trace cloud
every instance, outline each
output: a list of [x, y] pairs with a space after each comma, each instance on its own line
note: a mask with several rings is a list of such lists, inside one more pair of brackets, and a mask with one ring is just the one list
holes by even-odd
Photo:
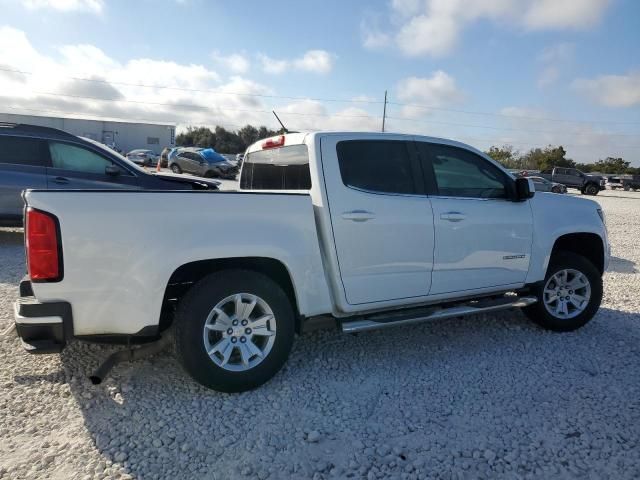
[[308, 99], [295, 101], [276, 109], [276, 111], [287, 127], [304, 130], [331, 130], [354, 131], [379, 131], [381, 127], [381, 118], [373, 115], [361, 108], [355, 107], [350, 107], [334, 112], [329, 112], [325, 105], [315, 100]]
[[[179, 127], [187, 125], [223, 126], [229, 129], [236, 129], [248, 124], [279, 127], [270, 110], [275, 109], [290, 129], [319, 129], [378, 130], [380, 120], [368, 113], [366, 104], [361, 108], [330, 109], [320, 102], [305, 100], [279, 103], [270, 87], [240, 75], [222, 78], [218, 73], [204, 65], [146, 58], [115, 59], [102, 50], [91, 44], [64, 45], [45, 52], [36, 49], [22, 31], [9, 27], [0, 27], [0, 50], [1, 68], [30, 72], [30, 74], [0, 70], [0, 105], [3, 112], [50, 116], [67, 116], [79, 118], [118, 119], [135, 122], [147, 121], [174, 123]], [[312, 52], [288, 62], [288, 68], [317, 71], [326, 70], [326, 62]]]
[[368, 48], [384, 45], [392, 39], [402, 53], [408, 56], [443, 56], [452, 52], [458, 43], [463, 31], [468, 25], [484, 20], [508, 24], [527, 31], [553, 29], [586, 29], [599, 21], [611, 0], [489, 0], [473, 2], [461, 0], [393, 0], [390, 5], [389, 19], [386, 31], [365, 18], [363, 22], [363, 45]]
[[571, 87], [593, 101], [601, 105], [609, 107], [632, 107], [640, 104], [640, 72], [631, 72], [625, 75], [602, 75], [592, 79], [575, 79]]
[[263, 54], [259, 54], [258, 57], [261, 61], [263, 70], [265, 73], [277, 75], [282, 73], [289, 69], [290, 63], [286, 60], [279, 60], [275, 59]]
[[537, 0], [532, 2], [526, 11], [523, 19], [526, 26], [532, 29], [561, 29], [565, 28], [578, 29], [583, 29], [591, 26], [599, 21], [611, 0], [573, 0], [569, 1], [549, 0]]
[[333, 56], [324, 50], [309, 50], [300, 58], [293, 61], [294, 67], [300, 70], [324, 74], [331, 71], [333, 64]]
[[562, 70], [572, 61], [575, 48], [575, 44], [571, 43], [559, 43], [547, 47], [542, 51], [538, 58], [542, 68], [538, 76], [538, 87], [545, 87], [554, 83], [560, 78]]
[[271, 74], [280, 74], [292, 69], [300, 71], [323, 74], [329, 73], [332, 69], [335, 56], [324, 50], [309, 50], [300, 57], [293, 59], [277, 59], [261, 54], [258, 57], [261, 61], [264, 72]]
[[[432, 107], [443, 107], [459, 103], [464, 100], [464, 94], [457, 86], [454, 78], [439, 69], [429, 77], [419, 77], [411, 76], [400, 81], [395, 87], [396, 97], [400, 102], [414, 104], [420, 104]], [[415, 118], [423, 115], [428, 111], [423, 108], [416, 107], [411, 105], [406, 105], [402, 107], [401, 114], [404, 118]]]
[[30, 10], [49, 9], [65, 12], [87, 12], [95, 14], [101, 14], [104, 9], [104, 4], [103, 0], [26, 0], [22, 3]]
[[215, 51], [212, 54], [212, 60], [226, 69], [233, 73], [240, 74], [244, 74], [248, 72], [250, 68], [250, 63], [248, 59], [243, 55], [238, 53], [234, 53], [227, 56], [221, 55], [219, 52]]

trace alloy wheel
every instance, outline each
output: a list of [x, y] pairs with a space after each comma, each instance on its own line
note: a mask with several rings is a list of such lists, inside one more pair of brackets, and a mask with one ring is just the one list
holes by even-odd
[[215, 305], [208, 315], [204, 325], [203, 336], [205, 350], [213, 362], [223, 369], [237, 372], [249, 370], [262, 362], [272, 349], [276, 336], [276, 320], [272, 310], [268, 304], [258, 296], [247, 293], [237, 293], [223, 299]]
[[543, 291], [543, 299], [545, 307], [550, 314], [555, 317], [561, 319], [568, 319], [573, 318], [579, 315], [587, 308], [591, 295], [591, 287], [588, 278], [584, 274], [577, 270], [573, 269], [564, 269], [557, 272], [548, 279]]

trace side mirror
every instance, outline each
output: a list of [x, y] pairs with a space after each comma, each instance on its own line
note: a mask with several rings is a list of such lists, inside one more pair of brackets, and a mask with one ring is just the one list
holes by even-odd
[[524, 177], [520, 177], [515, 179], [515, 197], [515, 201], [523, 201], [529, 199], [533, 197], [535, 193], [535, 186], [532, 180]]
[[111, 176], [117, 176], [120, 174], [120, 170], [117, 166], [113, 165], [107, 165], [105, 169], [105, 174]]

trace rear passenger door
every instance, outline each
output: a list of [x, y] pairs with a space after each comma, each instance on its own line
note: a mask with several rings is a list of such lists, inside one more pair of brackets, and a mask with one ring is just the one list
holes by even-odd
[[425, 194], [414, 144], [404, 136], [387, 136], [383, 139], [372, 134], [368, 140], [359, 135], [357, 140], [350, 136], [332, 135], [321, 138], [322, 159], [335, 247], [341, 279], [348, 304], [357, 305], [428, 296], [431, 280], [434, 235], [433, 218], [430, 201]]
[[23, 201], [21, 197], [21, 192], [26, 189], [46, 189], [46, 164], [48, 157], [46, 142], [35, 138], [12, 136], [0, 136], [0, 218], [6, 223], [20, 223], [23, 215]]
[[[48, 144], [51, 165], [47, 169], [47, 188], [54, 189], [122, 189], [134, 188], [138, 186], [138, 178], [129, 170], [91, 149], [82, 145], [50, 140]], [[117, 174], [109, 173], [108, 168], [117, 167]]]

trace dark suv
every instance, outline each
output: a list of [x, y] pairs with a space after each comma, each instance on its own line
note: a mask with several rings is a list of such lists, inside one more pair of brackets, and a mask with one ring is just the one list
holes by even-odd
[[22, 226], [23, 204], [21, 192], [26, 189], [140, 189], [163, 190], [217, 190], [220, 183], [191, 177], [155, 174], [147, 172], [108, 147], [92, 140], [75, 136], [63, 131], [51, 128], [21, 124], [0, 123], [0, 226]]

